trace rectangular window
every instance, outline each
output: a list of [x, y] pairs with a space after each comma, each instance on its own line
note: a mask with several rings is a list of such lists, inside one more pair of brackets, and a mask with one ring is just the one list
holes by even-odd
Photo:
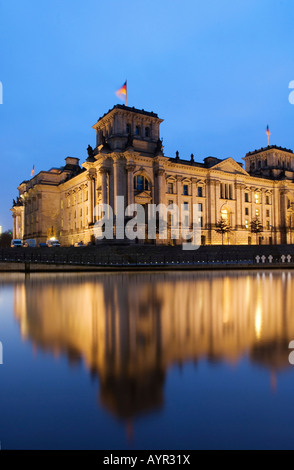
[[198, 205], [198, 210], [199, 212], [203, 212], [203, 205], [204, 204], [200, 203]]
[[270, 203], [269, 196], [266, 196], [266, 204], [269, 205]]
[[183, 194], [186, 196], [188, 196], [188, 185], [184, 184], [186, 185], [183, 185]]
[[169, 194], [173, 194], [173, 183], [168, 183], [168, 192]]
[[268, 210], [266, 210], [266, 217], [270, 217], [270, 211]]
[[198, 186], [198, 197], [203, 197], [203, 190], [202, 186]]
[[247, 218], [245, 221], [245, 228], [248, 229], [249, 227], [249, 222]]
[[256, 209], [255, 213], [257, 218], [258, 216], [259, 218], [260, 211], [259, 213], [259, 209]]
[[199, 219], [199, 224], [202, 229], [203, 227], [203, 216], [200, 216]]
[[266, 229], [269, 230], [270, 228], [270, 223], [268, 219], [266, 222]]
[[260, 200], [260, 196], [259, 193], [255, 193], [255, 203], [258, 204], [259, 204]]
[[245, 215], [249, 215], [249, 209], [247, 206], [245, 209]]
[[168, 205], [173, 205], [173, 200], [169, 200], [168, 203]]
[[245, 193], [245, 202], [249, 202], [249, 194], [247, 193]]
[[186, 211], [189, 207], [189, 203], [186, 201], [184, 201], [184, 208]]

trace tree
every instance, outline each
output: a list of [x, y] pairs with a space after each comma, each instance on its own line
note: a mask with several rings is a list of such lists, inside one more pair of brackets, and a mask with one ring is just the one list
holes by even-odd
[[256, 244], [259, 244], [257, 243], [258, 239], [258, 234], [262, 232], [263, 232], [263, 227], [259, 219], [257, 217], [251, 221], [250, 226], [250, 230], [251, 232], [256, 234]]
[[222, 245], [223, 243], [223, 237], [224, 233], [228, 233], [231, 232], [232, 229], [230, 225], [226, 219], [225, 218], [221, 218], [216, 224], [215, 232], [223, 234], [222, 235]]
[[11, 245], [12, 235], [12, 231], [10, 230], [2, 233], [0, 237], [0, 247], [4, 248], [12, 246]]

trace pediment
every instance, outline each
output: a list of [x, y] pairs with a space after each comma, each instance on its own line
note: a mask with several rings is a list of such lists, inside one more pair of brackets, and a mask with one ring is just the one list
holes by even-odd
[[150, 203], [152, 199], [150, 191], [142, 191], [136, 194], [135, 195], [135, 202], [139, 204], [143, 204]]
[[231, 158], [226, 159], [219, 163], [211, 167], [211, 170], [223, 171], [224, 172], [234, 174], [239, 174], [249, 176], [249, 175], [234, 159], [230, 157]]

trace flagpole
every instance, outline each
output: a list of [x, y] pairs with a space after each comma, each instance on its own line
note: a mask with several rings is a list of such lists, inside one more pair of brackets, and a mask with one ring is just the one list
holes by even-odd
[[127, 79], [126, 82], [126, 106], [128, 106], [127, 97]]

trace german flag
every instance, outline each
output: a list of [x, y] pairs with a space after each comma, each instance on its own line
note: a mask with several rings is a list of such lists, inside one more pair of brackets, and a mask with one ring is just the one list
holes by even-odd
[[268, 147], [269, 145], [269, 140], [270, 134], [269, 127], [267, 124], [266, 135], [267, 133]]
[[35, 171], [35, 169], [34, 164], [31, 172], [31, 176], [33, 176]]
[[124, 98], [126, 101], [126, 106], [127, 104], [127, 82], [126, 80], [122, 87], [117, 90], [116, 92], [116, 96], [123, 100]]

